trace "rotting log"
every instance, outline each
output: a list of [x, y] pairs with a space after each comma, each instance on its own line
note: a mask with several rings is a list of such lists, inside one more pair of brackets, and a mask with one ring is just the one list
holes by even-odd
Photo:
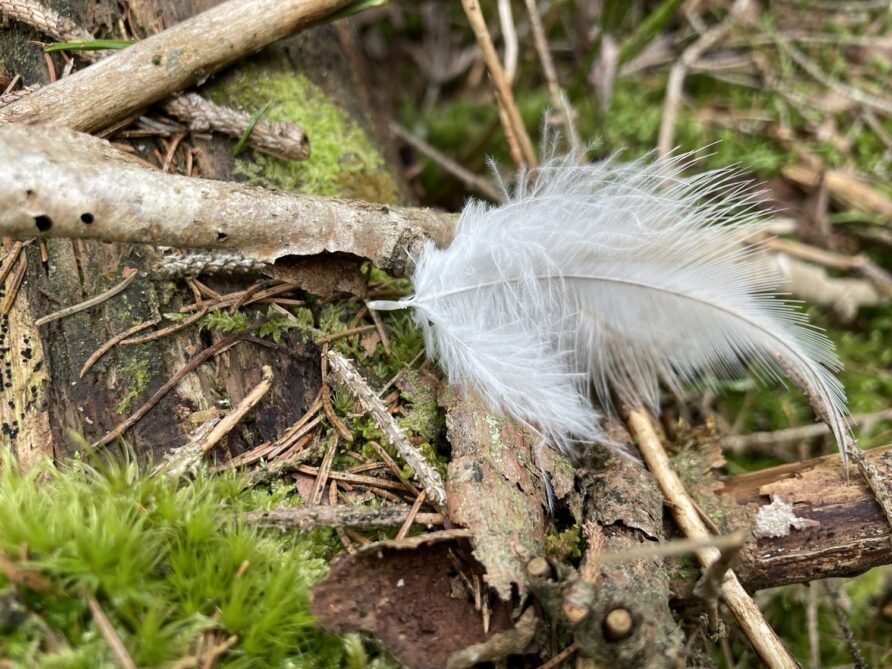
[[[64, 459], [81, 446], [65, 437], [69, 429], [95, 441], [139, 406], [215, 337], [192, 328], [150, 343], [112, 348], [82, 380], [78, 374], [85, 360], [108, 339], [138, 322], [155, 319], [165, 312], [174, 312], [192, 296], [166, 279], [160, 282], [152, 273], [161, 255], [153, 248], [80, 239], [47, 238], [45, 264], [36, 243], [27, 244], [22, 255], [28, 259], [24, 279], [4, 326], [2, 362], [8, 374], [0, 405], [0, 420], [15, 453], [25, 465], [44, 457]], [[277, 349], [241, 343], [189, 375], [124, 436], [138, 455], [160, 460], [162, 451], [185, 444], [198, 416], [224, 399], [237, 404], [260, 379], [262, 365], [271, 365], [278, 381], [255, 409], [226, 437], [219, 451], [224, 455], [276, 437], [305, 411], [319, 392], [319, 350], [294, 330], [284, 333]], [[274, 77], [280, 84], [311, 85], [361, 129], [370, 125], [359, 116], [367, 110], [356, 94], [361, 88], [331, 26], [321, 25], [267, 48], [249, 58], [252, 76]], [[42, 36], [18, 22], [11, 22], [0, 40], [0, 63], [7, 74], [21, 73], [24, 85], [48, 83], [47, 59], [54, 60], [56, 73], [66, 65], [60, 54], [45, 54], [35, 40]], [[214, 0], [144, 0], [130, 4], [130, 18], [139, 34], [151, 34], [160, 28], [159, 17], [169, 27], [219, 3]], [[105, 0], [101, 3], [48, 0], [48, 4], [98, 37], [116, 35], [121, 10], [118, 3]], [[234, 161], [228, 140], [190, 138], [197, 149], [194, 162], [206, 179], [233, 179]], [[120, 281], [124, 267], [140, 268], [139, 277], [121, 294], [84, 312], [36, 328], [35, 319], [96, 295]], [[211, 278], [207, 282], [221, 294], [246, 287], [243, 279]], [[135, 147], [139, 155], [148, 159], [157, 145], [152, 138], [142, 138]], [[241, 73], [243, 64], [217, 76], [217, 84]], [[384, 183], [385, 169], [369, 175], [369, 181]], [[60, 169], [77, 170], [62, 154]], [[239, 162], [253, 162], [251, 151], [239, 155]], [[34, 133], [36, 128], [11, 126], [13, 131]], [[250, 110], [255, 101], [241, 100]], [[256, 99], [258, 107], [269, 98]]]

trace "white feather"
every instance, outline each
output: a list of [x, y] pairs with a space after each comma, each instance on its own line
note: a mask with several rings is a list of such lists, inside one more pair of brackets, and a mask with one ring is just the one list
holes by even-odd
[[416, 294], [397, 303], [371, 303], [374, 308], [414, 307], [414, 318], [423, 331], [428, 353], [440, 362], [450, 382], [475, 389], [492, 409], [506, 413], [568, 452], [576, 441], [604, 441], [591, 391], [605, 410], [611, 411], [611, 393], [657, 408], [660, 382], [676, 390], [712, 375], [738, 375], [748, 368], [770, 378], [782, 378], [784, 368], [793, 371], [826, 408], [834, 435], [841, 447], [847, 435], [845, 392], [833, 373], [840, 366], [829, 339], [808, 324], [806, 315], [776, 295], [780, 279], [757, 250], [740, 245], [740, 227], [758, 225], [759, 217], [744, 187], [732, 185], [733, 173], [722, 170], [684, 178], [686, 155], [654, 162], [578, 164], [573, 156], [554, 157], [531, 174], [521, 174], [502, 207], [471, 201], [462, 212], [452, 244], [442, 251], [429, 242], [418, 259], [413, 279]]

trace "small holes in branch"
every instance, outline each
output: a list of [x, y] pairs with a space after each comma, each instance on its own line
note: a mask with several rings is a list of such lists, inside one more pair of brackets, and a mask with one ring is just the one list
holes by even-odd
[[218, 241], [223, 241], [228, 238], [228, 234], [222, 231], [217, 231], [216, 235]]
[[93, 223], [95, 219], [93, 214], [89, 212], [81, 213], [80, 219], [83, 223], [88, 225]]
[[34, 219], [36, 226], [40, 232], [46, 232], [50, 230], [53, 224], [52, 220], [49, 216], [45, 215], [39, 215], [34, 217]]

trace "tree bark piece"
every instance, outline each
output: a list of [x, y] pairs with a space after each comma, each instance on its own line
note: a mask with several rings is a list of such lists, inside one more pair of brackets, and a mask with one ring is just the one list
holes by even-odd
[[449, 388], [440, 399], [447, 411], [447, 437], [453, 449], [447, 476], [448, 516], [453, 523], [470, 528], [475, 533], [472, 541], [474, 555], [486, 568], [485, 581], [505, 600], [510, 600], [514, 586], [522, 593], [526, 587], [526, 565], [529, 560], [544, 553], [545, 514], [542, 505], [545, 493], [533, 455], [534, 444], [527, 434], [511, 421], [491, 414], [473, 393], [462, 394], [458, 388]]
[[236, 184], [162, 173], [141, 166], [103, 140], [55, 126], [12, 124], [0, 127], [0, 234], [24, 240], [39, 234], [50, 237], [86, 238], [108, 241], [236, 251], [256, 261], [270, 263], [288, 255], [347, 254], [372, 261], [377, 266], [399, 275], [410, 269], [410, 259], [429, 238], [443, 245], [451, 238], [455, 217], [423, 209], [400, 208], [362, 202], [267, 191]]
[[254, 51], [326, 17], [349, 4], [354, 0], [230, 0], [58, 81], [0, 110], [0, 120], [13, 122], [49, 120], [74, 129], [90, 132], [99, 130], [179, 91], [199, 83], [215, 72]]

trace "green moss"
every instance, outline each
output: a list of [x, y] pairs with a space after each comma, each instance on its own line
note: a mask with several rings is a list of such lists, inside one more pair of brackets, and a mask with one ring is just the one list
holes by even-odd
[[147, 388], [151, 378], [150, 366], [150, 362], [148, 358], [141, 355], [135, 355], [122, 365], [120, 370], [122, 375], [129, 383], [127, 392], [116, 406], [115, 410], [120, 415], [128, 413], [132, 404], [142, 393]]
[[552, 527], [545, 535], [545, 548], [546, 554], [559, 562], [565, 562], [570, 559], [577, 559], [582, 556], [581, 547], [582, 538], [579, 525], [573, 525], [565, 530], [559, 531]]
[[48, 465], [23, 475], [9, 457], [1, 457], [0, 471], [0, 552], [23, 568], [36, 570], [51, 585], [45, 593], [19, 585], [14, 592], [6, 577], [0, 575], [0, 597], [18, 603], [19, 618], [0, 626], [0, 658], [22, 667], [114, 667], [114, 660], [89, 611], [85, 593], [95, 596], [138, 666], [164, 666], [192, 654], [203, 631], [218, 630], [223, 636], [236, 635], [237, 643], [222, 657], [221, 667], [342, 667], [347, 658], [367, 657], [354, 639], [347, 650], [340, 639], [318, 632], [308, 609], [308, 589], [324, 575], [333, 544], [330, 533], [293, 534], [260, 530], [241, 521], [243, 511], [274, 506], [282, 501], [283, 492], [243, 491], [242, 481], [235, 475], [200, 477], [182, 485], [165, 477], [144, 477], [133, 464], [104, 464], [97, 469], [76, 461], [59, 471]]
[[277, 71], [246, 62], [235, 74], [212, 88], [209, 94], [215, 102], [241, 108], [250, 112], [267, 100], [272, 102], [264, 116], [267, 121], [290, 121], [301, 125], [306, 131], [311, 143], [311, 157], [304, 161], [288, 161], [259, 153], [246, 153], [235, 159], [235, 171], [250, 184], [309, 194], [354, 197], [375, 201], [396, 202], [397, 192], [393, 180], [384, 170], [384, 160], [364, 131], [348, 118], [347, 114], [332, 102], [325, 93], [305, 76], [291, 71]]

